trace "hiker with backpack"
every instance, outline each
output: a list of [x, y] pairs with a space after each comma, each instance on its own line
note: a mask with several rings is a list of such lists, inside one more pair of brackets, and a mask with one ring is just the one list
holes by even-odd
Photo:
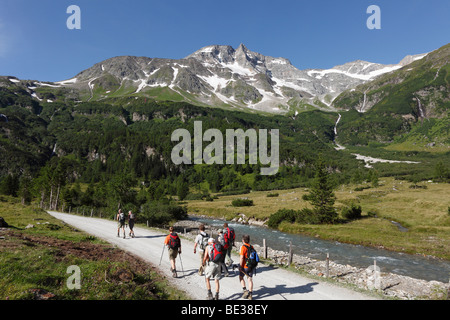
[[[240, 250], [239, 278], [241, 285], [243, 289], [243, 298], [246, 299], [252, 300], [253, 282], [253, 274], [259, 261], [259, 258], [254, 248], [250, 244], [250, 235], [244, 235], [242, 239], [243, 243]], [[243, 276], [247, 276], [248, 290], [247, 290], [245, 281]]]
[[[205, 276], [207, 291], [208, 289], [207, 298], [209, 300], [218, 300], [220, 287], [219, 281], [221, 276], [221, 271], [220, 262], [223, 262], [225, 258], [225, 252], [223, 248], [219, 243], [215, 242], [214, 238], [209, 238], [207, 248], [206, 248], [203, 260], [203, 264], [205, 267]], [[216, 292], [214, 298], [212, 294], [211, 289], [210, 279], [214, 279]]]
[[224, 227], [223, 231], [224, 241], [224, 247], [226, 250], [227, 266], [228, 266], [232, 265], [233, 261], [231, 257], [232, 247], [233, 249], [235, 238], [235, 234], [234, 229], [229, 227], [228, 223], [224, 223], [223, 227]]
[[174, 228], [170, 226], [169, 230], [169, 234], [166, 236], [164, 244], [167, 246], [169, 254], [169, 258], [171, 265], [171, 270], [173, 277], [177, 277], [175, 261], [179, 253], [180, 255], [181, 253], [181, 240], [179, 236], [174, 232]]
[[197, 246], [199, 249], [200, 265], [198, 272], [199, 275], [202, 276], [204, 272], [203, 262], [204, 256], [204, 252], [208, 244], [209, 235], [205, 232], [205, 226], [206, 225], [202, 224], [199, 227], [199, 233], [195, 239], [194, 248], [194, 254], [196, 254], [197, 250]]
[[[225, 247], [225, 242], [223, 232], [224, 231], [220, 230], [219, 233], [217, 241], [223, 246], [221, 247]], [[224, 272], [225, 277], [227, 277], [229, 276], [229, 272], [227, 267], [225, 263], [224, 262], [220, 262], [221, 270], [221, 272]]]
[[122, 228], [123, 232], [123, 236], [124, 240], [126, 238], [125, 229], [125, 225], [126, 219], [125, 214], [121, 211], [123, 210], [119, 209], [117, 214], [116, 219], [118, 222], [118, 228], [117, 237], [120, 237], [120, 228]]
[[135, 236], [133, 228], [134, 228], [135, 220], [135, 214], [130, 210], [128, 214], [128, 222], [130, 230], [129, 235], [130, 237], [134, 238]]

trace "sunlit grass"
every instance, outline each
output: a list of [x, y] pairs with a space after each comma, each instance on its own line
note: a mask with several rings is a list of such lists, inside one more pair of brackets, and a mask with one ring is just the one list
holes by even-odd
[[[362, 219], [335, 225], [313, 225], [282, 223], [279, 227], [283, 232], [301, 233], [338, 241], [380, 247], [397, 251], [434, 256], [450, 260], [450, 216], [447, 211], [450, 204], [450, 185], [424, 182], [419, 184], [423, 188], [411, 189], [411, 183], [404, 181], [398, 181], [391, 178], [381, 178], [379, 187], [374, 188], [367, 184], [343, 186], [335, 190], [336, 200], [335, 206], [339, 213], [342, 208], [354, 203], [362, 206]], [[224, 218], [230, 220], [242, 214], [249, 218], [265, 221], [272, 214], [281, 209], [290, 209], [299, 210], [303, 208], [311, 208], [310, 203], [302, 199], [303, 195], [308, 193], [308, 189], [302, 188], [287, 190], [253, 192], [244, 195], [226, 196], [220, 197], [212, 202], [200, 201], [188, 201], [188, 214], [203, 215]], [[232, 200], [238, 198], [247, 198], [253, 200], [254, 206], [237, 208], [230, 205]], [[409, 230], [402, 232], [391, 221], [397, 222]], [[278, 193], [279, 197], [267, 197], [267, 193]], [[353, 191], [358, 187], [368, 187], [362, 191]]]

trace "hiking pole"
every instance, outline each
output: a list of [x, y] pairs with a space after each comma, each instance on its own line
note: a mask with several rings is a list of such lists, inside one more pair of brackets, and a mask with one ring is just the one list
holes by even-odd
[[[246, 270], [239, 265], [239, 271], [242, 271], [244, 274], [245, 275], [250, 278], [252, 277], [246, 272], [244, 271]], [[253, 272], [255, 270], [252, 270], [252, 274]]]
[[182, 273], [184, 274], [184, 270], [181, 256], [181, 252], [180, 255], [179, 253], [180, 261], [182, 269]]
[[160, 267], [162, 260], [163, 254], [165, 249], [165, 245], [164, 243], [163, 248], [160, 260], [159, 265]]

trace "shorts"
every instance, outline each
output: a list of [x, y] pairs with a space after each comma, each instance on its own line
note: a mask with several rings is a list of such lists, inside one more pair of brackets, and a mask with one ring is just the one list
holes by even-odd
[[118, 224], [118, 228], [121, 228], [125, 226], [125, 222], [120, 222], [119, 220]]
[[249, 268], [242, 268], [240, 265], [239, 267], [239, 276], [242, 277], [247, 276], [251, 278], [253, 274], [253, 269]]
[[176, 259], [178, 255], [178, 249], [173, 249], [169, 248], [168, 250], [169, 254], [169, 259], [172, 260]]
[[129, 222], [129, 226], [130, 230], [133, 230], [134, 224], [134, 219], [130, 219]]
[[207, 279], [220, 280], [221, 274], [221, 269], [220, 265], [213, 262], [208, 262], [208, 263], [205, 270], [205, 276]]

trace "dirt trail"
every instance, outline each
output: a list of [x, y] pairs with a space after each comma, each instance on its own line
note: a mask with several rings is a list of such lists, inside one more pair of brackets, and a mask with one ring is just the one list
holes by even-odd
[[[309, 279], [289, 271], [260, 264], [254, 282], [253, 299], [258, 300], [264, 299], [275, 300], [363, 300], [374, 298], [324, 282]], [[144, 228], [135, 227], [136, 238], [117, 238], [117, 223], [114, 221], [53, 212], [48, 212], [53, 216], [78, 229], [109, 242], [124, 250], [133, 254], [158, 267], [161, 256], [165, 234]], [[194, 299], [202, 300], [206, 298], [206, 289], [204, 277], [197, 275], [199, 257], [193, 253], [193, 241], [182, 239], [182, 265], [178, 257], [177, 262], [178, 278], [174, 279], [171, 275], [169, 259], [165, 249], [160, 269], [174, 285], [186, 292]], [[223, 277], [220, 282], [220, 299], [234, 300], [241, 299], [242, 291], [237, 274], [230, 272], [230, 277]], [[237, 262], [240, 258], [233, 254], [232, 259]], [[211, 286], [214, 292], [214, 281]]]

